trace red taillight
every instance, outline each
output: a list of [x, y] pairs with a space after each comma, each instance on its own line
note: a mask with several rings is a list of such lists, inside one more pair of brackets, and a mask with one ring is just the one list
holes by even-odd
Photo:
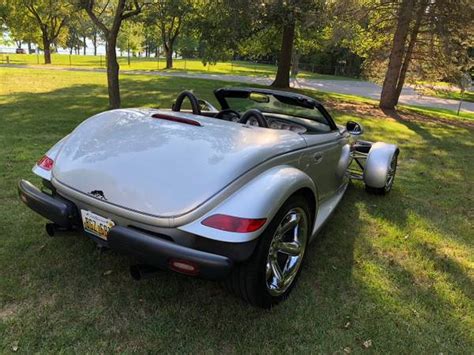
[[181, 273], [186, 274], [191, 276], [195, 276], [199, 274], [199, 266], [193, 262], [187, 260], [179, 259], [170, 259], [168, 264], [171, 270]]
[[45, 155], [37, 162], [37, 165], [43, 169], [49, 171], [53, 168], [54, 161], [52, 159]]
[[195, 126], [201, 126], [201, 124], [197, 121], [190, 119], [174, 116], [157, 113], [152, 115], [153, 118], [166, 120], [176, 122], [187, 124]]
[[209, 217], [202, 221], [202, 224], [209, 227], [225, 231], [231, 232], [242, 233], [246, 233], [253, 232], [261, 228], [266, 222], [266, 218], [256, 219], [243, 218], [232, 216], [220, 214], [216, 214]]

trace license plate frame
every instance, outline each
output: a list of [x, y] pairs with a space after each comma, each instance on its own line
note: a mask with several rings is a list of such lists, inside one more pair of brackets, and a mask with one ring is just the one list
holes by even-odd
[[107, 240], [110, 230], [115, 224], [111, 219], [101, 216], [90, 211], [81, 209], [81, 215], [84, 231], [97, 237], [103, 240]]

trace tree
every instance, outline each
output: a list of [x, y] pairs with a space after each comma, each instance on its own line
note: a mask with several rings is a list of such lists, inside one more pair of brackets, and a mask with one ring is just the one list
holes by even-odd
[[294, 45], [298, 29], [302, 29], [306, 31], [318, 26], [322, 21], [323, 5], [322, 1], [316, 0], [275, 0], [267, 2], [267, 14], [266, 19], [267, 23], [281, 28], [281, 45], [279, 55], [277, 73], [272, 86], [279, 88], [288, 88], [290, 81], [290, 69], [291, 69]]
[[[426, 0], [421, 1], [418, 5], [419, 9], [416, 11], [417, 15], [413, 28], [410, 28], [416, 4], [416, 0], [402, 0], [398, 11], [396, 27], [392, 43], [387, 71], [383, 85], [380, 101], [380, 108], [393, 109], [397, 103], [405, 80], [406, 74], [418, 33], [421, 20], [428, 4]], [[407, 46], [407, 40], [411, 43]]]
[[90, 30], [92, 31], [91, 36], [92, 44], [94, 49], [93, 52], [94, 56], [98, 55], [97, 54], [97, 49], [100, 37], [100, 35], [98, 30], [95, 26]]
[[468, 58], [468, 50], [472, 43], [472, 32], [473, 24], [472, 20], [473, 6], [469, 0], [404, 0], [399, 4], [388, 65], [382, 89], [380, 107], [387, 109], [394, 109], [398, 102], [411, 63], [414, 57], [420, 64], [424, 62], [425, 66], [431, 67], [431, 71], [440, 73], [444, 71], [444, 80], [450, 80], [451, 76], [456, 82], [464, 70], [469, 70]]
[[259, 11], [261, 6], [260, 2], [248, 0], [223, 0], [219, 1], [211, 0], [203, 0], [195, 2], [194, 7], [195, 11], [191, 14], [186, 23], [187, 30], [194, 33], [199, 42], [198, 52], [204, 64], [210, 63], [214, 63], [219, 60], [227, 60], [231, 59], [239, 54], [239, 47], [243, 42], [254, 34], [260, 31], [263, 27], [259, 21], [260, 16]]
[[28, 49], [31, 49], [31, 43], [38, 43], [41, 37], [36, 22], [32, 21], [27, 10], [18, 1], [2, 1], [0, 4], [0, 29], [3, 25], [7, 31], [8, 29], [9, 36], [16, 44], [18, 48], [21, 48], [22, 43], [28, 43]]
[[66, 30], [66, 24], [69, 19], [71, 11], [70, 4], [64, 0], [58, 0], [54, 1], [48, 0], [19, 0], [16, 6], [23, 6], [27, 10], [29, 15], [37, 24], [41, 32], [41, 36], [44, 55], [44, 60], [45, 64], [51, 64], [51, 45], [57, 41], [62, 33]]
[[[258, 48], [259, 54], [274, 55], [270, 52], [273, 45], [269, 44], [268, 38], [279, 37], [279, 46], [277, 46], [278, 65], [277, 74], [272, 86], [283, 88], [289, 87], [290, 72], [296, 35], [300, 30], [309, 31], [318, 26], [322, 21], [321, 10], [323, 6], [323, 0], [265, 0], [261, 1], [241, 0], [226, 0], [222, 1], [206, 3], [206, 10], [203, 14], [204, 18], [198, 19], [196, 23], [200, 23], [201, 37], [205, 60], [214, 61], [237, 54], [237, 48], [247, 48], [246, 54], [251, 56], [251, 50]], [[265, 39], [263, 45], [250, 44], [251, 38], [259, 40]], [[211, 12], [216, 16], [206, 16]]]
[[150, 26], [157, 25], [161, 36], [161, 40], [166, 58], [166, 69], [171, 69], [173, 66], [173, 54], [178, 36], [181, 32], [186, 15], [193, 11], [193, 2], [189, 0], [159, 0], [148, 7], [146, 15], [146, 24]]
[[[201, 34], [200, 53], [205, 63], [234, 57], [243, 53], [248, 57], [255, 57], [262, 56], [271, 57], [278, 56], [278, 66], [276, 78], [272, 85], [276, 87], [285, 88], [289, 87], [290, 72], [296, 35], [300, 32], [308, 33], [313, 29], [319, 27], [322, 19], [323, 0], [264, 0], [260, 1], [242, 0], [223, 0], [221, 1], [205, 1], [198, 6], [204, 6], [204, 11], [197, 11], [190, 22], [194, 24]], [[274, 38], [278, 38], [279, 45], [275, 46]], [[252, 42], [252, 40], [263, 41], [260, 43]], [[215, 16], [208, 16], [209, 12]]]
[[83, 55], [86, 55], [87, 51], [87, 38], [93, 38], [93, 45], [96, 51], [97, 43], [94, 44], [94, 35], [96, 31], [95, 25], [91, 20], [87, 13], [81, 11], [74, 14], [73, 21], [75, 28], [79, 41], [79, 47], [82, 46], [83, 50]]
[[9, 16], [10, 9], [6, 0], [1, 0], [0, 3], [0, 31], [1, 29], [3, 34], [3, 31], [7, 25], [7, 20]]
[[268, 27], [256, 32], [247, 38], [242, 40], [239, 45], [237, 51], [239, 56], [253, 60], [267, 60], [276, 63], [277, 54], [279, 51], [279, 47], [280, 31], [274, 27]]
[[[139, 14], [142, 9], [142, 5], [136, 0], [132, 1], [122, 0], [118, 0], [114, 3], [107, 2], [101, 6], [96, 6], [96, 1], [92, 0], [80, 0], [80, 5], [87, 13], [96, 26], [103, 34], [106, 40], [107, 68], [108, 93], [109, 99], [109, 107], [114, 109], [119, 108], [121, 104], [119, 82], [119, 65], [117, 61], [116, 47], [118, 34], [123, 21]], [[102, 13], [104, 15], [101, 20]]]
[[117, 40], [117, 46], [121, 51], [127, 51], [128, 58], [130, 58], [131, 53], [135, 54], [136, 52], [140, 52], [143, 48], [141, 46], [144, 40], [143, 31], [144, 27], [142, 22], [127, 21], [121, 28]]
[[293, 45], [295, 37], [295, 32], [296, 20], [294, 14], [290, 11], [288, 14], [288, 16], [283, 23], [282, 29], [281, 46], [279, 55], [277, 73], [275, 79], [271, 85], [278, 88], [285, 88], [289, 87], [290, 77], [291, 60], [293, 51]]
[[161, 39], [159, 27], [155, 24], [151, 24], [145, 20], [143, 28], [143, 41], [142, 46], [145, 50], [145, 56], [150, 57], [153, 52], [156, 57], [160, 56], [159, 55], [159, 51], [161, 44]]
[[383, 81], [382, 92], [379, 106], [385, 109], [394, 109], [398, 102], [403, 86], [407, 80], [413, 82], [420, 79], [427, 80], [450, 80], [469, 70], [468, 50], [472, 43], [472, 14], [474, 10], [472, 1], [466, 0], [387, 0], [383, 1], [373, 0], [339, 0], [345, 7], [349, 23], [358, 22], [353, 32], [357, 38], [352, 42], [354, 51], [367, 59], [364, 64], [365, 72], [370, 78]]
[[73, 54], [74, 51], [78, 52], [79, 48], [82, 43], [79, 36], [78, 29], [75, 23], [70, 22], [68, 28], [68, 34], [67, 39], [65, 44], [69, 49], [69, 54]]

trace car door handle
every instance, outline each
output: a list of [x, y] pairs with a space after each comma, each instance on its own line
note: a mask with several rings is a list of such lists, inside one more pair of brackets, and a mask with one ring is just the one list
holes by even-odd
[[313, 158], [316, 164], [320, 163], [323, 159], [323, 154], [319, 153], [317, 153], [313, 155]]

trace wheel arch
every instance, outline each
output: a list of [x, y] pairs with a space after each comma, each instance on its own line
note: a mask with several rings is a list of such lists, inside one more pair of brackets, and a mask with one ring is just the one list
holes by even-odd
[[310, 231], [311, 230], [313, 229], [316, 218], [317, 204], [317, 199], [315, 194], [314, 191], [309, 188], [305, 187], [298, 190], [292, 195], [289, 197], [296, 195], [300, 196], [306, 200], [310, 209], [311, 227]]
[[[311, 178], [304, 172], [294, 167], [287, 165], [280, 165], [267, 170], [253, 179], [234, 193], [228, 198], [210, 211], [194, 221], [178, 228], [185, 231], [211, 239], [236, 243], [249, 241], [258, 237], [262, 233], [278, 211], [289, 198], [296, 194], [300, 194], [307, 200], [313, 214], [312, 219], [312, 223], [314, 223], [316, 211], [317, 189]], [[267, 220], [264, 226], [256, 232], [248, 233], [236, 233], [219, 230], [204, 226], [201, 222], [205, 219], [214, 214], [223, 214], [247, 218], [266, 218]]]

